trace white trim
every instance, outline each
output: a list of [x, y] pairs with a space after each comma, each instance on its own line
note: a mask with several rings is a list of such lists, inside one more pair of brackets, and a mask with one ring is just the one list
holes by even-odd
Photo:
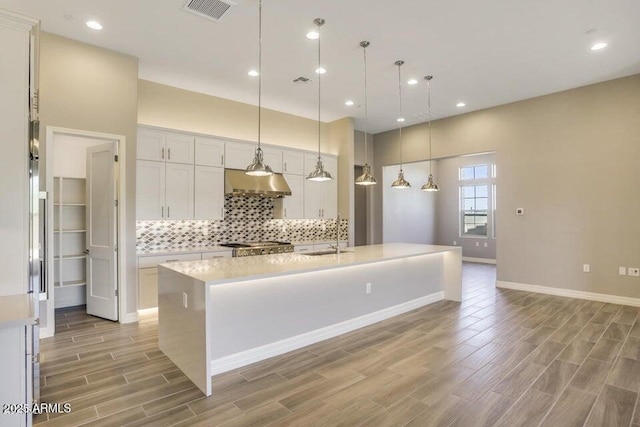
[[606, 294], [582, 291], [536, 285], [523, 284], [519, 283], [502, 281], [496, 281], [496, 287], [544, 294], [567, 297], [609, 303], [640, 307], [640, 299], [628, 297]]
[[[126, 182], [126, 137], [121, 135], [52, 126], [46, 126], [46, 138], [45, 142], [48, 146], [53, 143], [55, 134], [63, 134], [116, 141], [117, 146], [118, 162], [116, 170], [118, 177], [118, 247], [118, 315], [120, 323], [129, 323], [138, 321], [137, 313], [126, 313], [127, 300], [126, 259]], [[46, 155], [46, 191], [53, 196], [53, 169], [52, 160], [53, 156]], [[48, 232], [50, 236], [48, 241], [53, 242], [53, 197], [47, 197], [47, 208], [49, 216], [50, 226]], [[48, 299], [55, 302], [54, 287], [51, 283], [48, 294]], [[51, 251], [50, 260], [48, 260], [50, 271], [49, 277], [53, 277], [53, 251]], [[47, 319], [55, 319], [53, 304], [46, 303], [50, 310]]]
[[378, 322], [389, 318], [444, 299], [444, 292], [438, 292], [371, 313], [292, 337], [217, 359], [211, 361], [211, 375], [215, 375], [295, 350]]
[[133, 312], [129, 313], [126, 313], [122, 314], [121, 312], [119, 322], [123, 324], [128, 323], [134, 323], [138, 321], [139, 317], [138, 312]]
[[496, 264], [496, 259], [481, 258], [469, 257], [462, 257], [462, 261], [465, 262], [481, 263], [490, 264]]

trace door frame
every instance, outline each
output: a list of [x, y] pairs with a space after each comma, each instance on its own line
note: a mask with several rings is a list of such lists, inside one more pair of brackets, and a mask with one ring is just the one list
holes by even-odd
[[[62, 134], [83, 137], [101, 139], [108, 141], [115, 141], [117, 145], [118, 161], [118, 166], [115, 171], [115, 176], [119, 183], [116, 187], [118, 204], [116, 212], [117, 232], [117, 241], [118, 254], [116, 258], [118, 266], [116, 275], [118, 294], [117, 298], [118, 304], [118, 322], [123, 323], [127, 318], [126, 308], [127, 304], [126, 259], [126, 153], [126, 137], [121, 135], [52, 126], [46, 126], [46, 178], [48, 229], [48, 242], [53, 242], [53, 194], [54, 178], [52, 173], [53, 165], [53, 150], [53, 143], [55, 135]], [[47, 305], [47, 328], [41, 328], [41, 337], [48, 337], [53, 336], [55, 332], [54, 283], [47, 283], [49, 298]], [[48, 277], [53, 278], [54, 272], [53, 251], [49, 251], [50, 257], [47, 261]]]

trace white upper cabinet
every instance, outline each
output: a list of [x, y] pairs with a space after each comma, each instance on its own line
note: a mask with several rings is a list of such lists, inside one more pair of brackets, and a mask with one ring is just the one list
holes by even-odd
[[137, 159], [141, 160], [164, 161], [165, 157], [166, 134], [164, 131], [139, 127], [137, 137]]
[[[322, 159], [325, 170], [329, 172], [334, 179], [330, 181], [320, 182], [309, 181], [305, 179], [304, 184], [304, 217], [310, 219], [329, 219], [336, 218], [337, 214], [337, 157], [323, 154]], [[306, 153], [304, 157], [304, 162], [305, 172], [308, 173], [314, 169], [317, 162], [317, 154]]]
[[[263, 145], [262, 148], [264, 156], [264, 160], [267, 165], [271, 167], [272, 171], [275, 173], [283, 173], [282, 162], [282, 150], [278, 148]], [[255, 146], [254, 149], [255, 152]]]
[[292, 192], [291, 196], [285, 196], [283, 200], [283, 217], [286, 219], [299, 219], [304, 218], [304, 177], [301, 175], [285, 174], [283, 175], [289, 186]]
[[137, 159], [174, 163], [190, 164], [194, 164], [194, 136], [187, 134], [171, 132], [142, 127], [138, 129], [137, 144]]
[[193, 219], [194, 215], [194, 165], [189, 165], [166, 163], [166, 181], [165, 200], [166, 206], [165, 219], [178, 220]]
[[220, 139], [197, 136], [195, 138], [195, 164], [201, 166], [224, 167], [225, 165], [224, 161], [225, 149], [225, 141]]
[[195, 137], [192, 135], [168, 132], [166, 135], [166, 152], [165, 161], [171, 163], [194, 164], [194, 143]]
[[304, 153], [300, 151], [290, 150], [282, 150], [282, 169], [285, 174], [305, 175], [304, 164]]
[[195, 213], [194, 218], [200, 220], [219, 220], [223, 219], [224, 213], [224, 168], [205, 166], [195, 166]]
[[[257, 145], [253, 143], [234, 142], [227, 142], [225, 145], [225, 167], [227, 168], [244, 170], [249, 165], [253, 162]], [[282, 151], [276, 148], [262, 145], [263, 154], [265, 163], [270, 166], [275, 173], [282, 173]]]
[[136, 181], [137, 181], [136, 196], [136, 219], [143, 220], [150, 220], [163, 219], [165, 215], [165, 163], [153, 161], [137, 160]]

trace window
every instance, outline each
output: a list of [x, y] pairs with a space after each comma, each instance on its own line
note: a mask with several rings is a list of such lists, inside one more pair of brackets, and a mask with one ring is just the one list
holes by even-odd
[[469, 185], [460, 187], [461, 197], [461, 236], [487, 236], [488, 212], [489, 195], [488, 192], [488, 185]]
[[488, 165], [484, 164], [485, 165], [476, 165], [464, 167], [460, 168], [460, 180], [466, 180], [489, 179], [489, 169]]

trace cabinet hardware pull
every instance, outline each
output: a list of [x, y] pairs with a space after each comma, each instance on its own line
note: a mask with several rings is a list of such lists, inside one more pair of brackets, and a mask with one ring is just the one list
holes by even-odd
[[167, 218], [170, 218], [170, 206], [167, 206]]
[[284, 166], [284, 170], [286, 173], [287, 169], [287, 164], [285, 161]]
[[284, 212], [284, 216], [286, 219], [287, 215], [287, 211], [285, 207]]
[[165, 150], [163, 146], [161, 149], [161, 159], [163, 159], [164, 161], [165, 155], [164, 157]]
[[167, 150], [168, 156], [168, 160], [171, 160], [171, 150], [169, 147]]
[[224, 166], [224, 155], [221, 155], [221, 166]]
[[224, 215], [223, 209], [221, 206], [220, 211], [220, 213], [221, 219]]
[[162, 206], [161, 209], [161, 217], [164, 218], [164, 206]]
[[180, 260], [178, 259], [170, 259], [168, 260], [164, 261], [166, 262], [177, 262]]

